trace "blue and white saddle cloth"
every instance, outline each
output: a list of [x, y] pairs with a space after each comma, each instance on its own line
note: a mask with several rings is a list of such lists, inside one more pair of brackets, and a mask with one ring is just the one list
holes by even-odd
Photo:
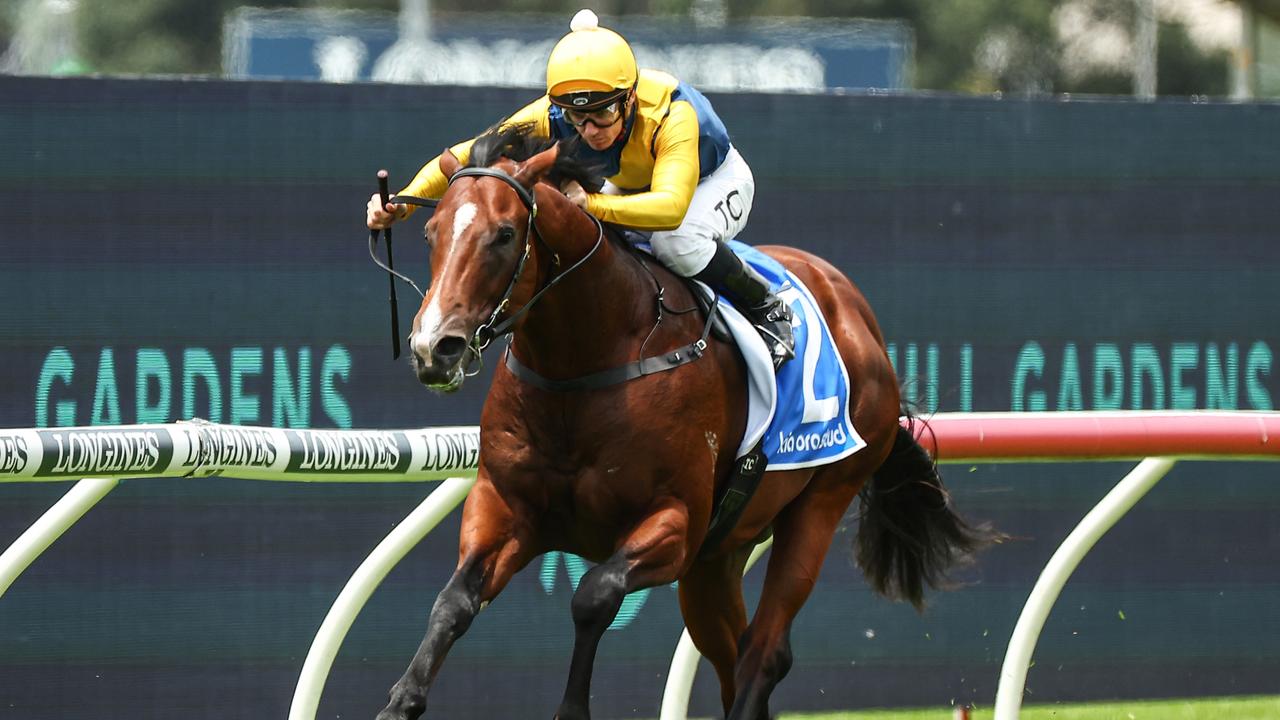
[[784, 364], [775, 376], [769, 351], [754, 326], [727, 301], [720, 297], [718, 304], [744, 356], [748, 370], [749, 409], [746, 433], [738, 450], [738, 458], [750, 451], [763, 438], [762, 450], [768, 459], [768, 470], [782, 470], [830, 464], [856, 452], [867, 445], [854, 428], [849, 415], [849, 377], [826, 322], [809, 290], [777, 261], [745, 243], [730, 240], [729, 247], [770, 281], [773, 290], [793, 308], [796, 357]]

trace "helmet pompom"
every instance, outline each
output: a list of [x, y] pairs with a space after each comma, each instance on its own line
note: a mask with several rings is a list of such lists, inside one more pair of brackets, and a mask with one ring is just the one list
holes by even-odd
[[599, 20], [596, 14], [590, 9], [583, 9], [575, 14], [571, 21], [570, 26], [571, 31], [593, 30], [599, 28]]

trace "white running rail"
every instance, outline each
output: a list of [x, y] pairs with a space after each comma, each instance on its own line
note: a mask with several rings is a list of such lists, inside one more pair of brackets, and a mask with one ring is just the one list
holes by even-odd
[[390, 570], [466, 497], [475, 481], [473, 477], [447, 479], [382, 541], [354, 573], [340, 594], [324, 620], [307, 655], [289, 712], [288, 720], [314, 720], [325, 683], [342, 642], [358, 614]]
[[[479, 430], [475, 426], [400, 430], [320, 431], [220, 425], [194, 421], [177, 424], [0, 430], [0, 466], [13, 469], [0, 475], [3, 482], [80, 480], [74, 487], [0, 555], [0, 596], [46, 548], [116, 486], [120, 478], [229, 476], [242, 479], [317, 482], [402, 482], [446, 480], [379, 544], [347, 583], [325, 619], [307, 655], [288, 720], [313, 720], [331, 664], [353, 621], [390, 569], [464, 498], [473, 483], [478, 460]], [[1051, 559], [1032, 591], [1015, 628], [1002, 669], [995, 710], [995, 720], [1015, 720], [1019, 716], [1026, 675], [1040, 631], [1066, 581], [1089, 549], [1179, 460], [1280, 460], [1280, 413], [1223, 411], [1119, 411], [1113, 412], [981, 413], [934, 415], [920, 440], [940, 462], [1078, 461], [1136, 459], [1143, 461], [1083, 519]], [[673, 657], [660, 720], [684, 720], [699, 656], [685, 632]], [[749, 569], [770, 545], [759, 544], [746, 565]]]
[[12, 469], [0, 475], [0, 482], [80, 481], [0, 556], [0, 596], [46, 548], [116, 486], [121, 478], [230, 476], [242, 479], [323, 482], [407, 482], [474, 476], [478, 460], [479, 432], [474, 426], [400, 430], [328, 431], [233, 426], [194, 421], [176, 424], [0, 430], [0, 466]]
[[[1155, 411], [1103, 412], [1081, 412], [936, 414], [927, 420], [929, 428], [921, 433], [920, 440], [940, 463], [1056, 461], [1068, 462], [1137, 459], [1142, 462], [1093, 509], [1059, 548], [1035, 584], [1012, 635], [1000, 675], [994, 720], [1017, 720], [1033, 651], [1050, 611], [1071, 573], [1100, 537], [1164, 476], [1177, 460], [1280, 460], [1280, 413], [1224, 411]], [[700, 656], [685, 631], [678, 643], [667, 681], [660, 720], [686, 720], [689, 697]], [[760, 545], [751, 558], [752, 564], [766, 546]]]
[[460, 504], [473, 484], [478, 461], [479, 431], [475, 426], [398, 430], [322, 431], [221, 425], [194, 420], [177, 424], [0, 430], [0, 466], [14, 469], [0, 476], [0, 483], [22, 481], [66, 481], [89, 475], [104, 475], [82, 479], [0, 556], [0, 596], [35, 559], [124, 478], [228, 476], [256, 480], [322, 482], [398, 482], [444, 480], [360, 565], [326, 616], [306, 658], [290, 709], [289, 720], [313, 720], [328, 675], [341, 643], [358, 614], [386, 575], [423, 537]]

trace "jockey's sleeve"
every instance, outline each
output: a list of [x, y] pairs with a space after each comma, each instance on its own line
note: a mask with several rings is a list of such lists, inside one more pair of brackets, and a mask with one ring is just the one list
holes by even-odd
[[[448, 180], [440, 168], [440, 156], [437, 156], [422, 167], [410, 183], [397, 194], [429, 199], [440, 199], [448, 188]], [[533, 123], [535, 136], [550, 137], [549, 110], [549, 99], [544, 96], [522, 108], [500, 123], [501, 126], [523, 123]], [[471, 148], [476, 139], [471, 139], [452, 146], [450, 150], [464, 166], [469, 161]], [[408, 205], [407, 217], [416, 211], [416, 206]]]
[[688, 102], [678, 101], [671, 104], [670, 113], [659, 129], [654, 140], [655, 163], [649, 190], [629, 195], [592, 194], [588, 196], [588, 211], [599, 219], [639, 230], [670, 230], [680, 226], [691, 202], [700, 175], [699, 144], [699, 127], [696, 112]]

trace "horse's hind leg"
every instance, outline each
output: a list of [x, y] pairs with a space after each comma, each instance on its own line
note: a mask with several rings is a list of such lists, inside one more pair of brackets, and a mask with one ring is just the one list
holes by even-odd
[[589, 689], [594, 662], [600, 640], [616, 616], [627, 593], [640, 589], [673, 582], [678, 576], [688, 552], [688, 513], [682, 504], [673, 502], [652, 513], [633, 529], [612, 557], [588, 571], [581, 579], [572, 599], [571, 607], [575, 628], [575, 642], [565, 693], [556, 716], [557, 720], [589, 720]]
[[[752, 620], [740, 641], [735, 676], [737, 694], [727, 720], [769, 720], [768, 701], [773, 689], [791, 668], [792, 657], [789, 639], [792, 621], [807, 599], [817, 579], [835, 531], [863, 481], [851, 482], [846, 465], [836, 464], [819, 471], [803, 492], [780, 512], [774, 523], [774, 541], [759, 604]], [[868, 474], [854, 474], [865, 479]]]
[[430, 614], [427, 633], [405, 673], [390, 691], [388, 704], [377, 716], [377, 720], [412, 720], [421, 716], [425, 709], [427, 694], [449, 650], [457, 639], [464, 634], [483, 605], [493, 599], [505, 586], [513, 575], [531, 559], [533, 550], [520, 540], [521, 535], [510, 510], [488, 483], [478, 482], [468, 497], [463, 516], [459, 563], [452, 577], [438, 596]]
[[738, 640], [747, 624], [741, 581], [742, 572], [752, 547], [748, 546], [726, 554], [696, 561], [680, 580], [679, 595], [682, 614], [691, 638], [699, 651], [713, 666], [720, 682], [723, 711], [728, 714], [735, 697], [734, 672], [738, 649]]

